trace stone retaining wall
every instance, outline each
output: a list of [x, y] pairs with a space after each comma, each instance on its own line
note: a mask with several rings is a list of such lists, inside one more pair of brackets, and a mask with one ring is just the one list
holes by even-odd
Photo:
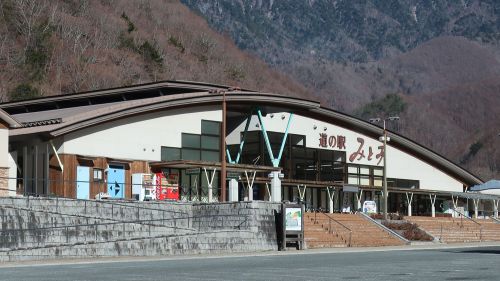
[[[280, 204], [265, 202], [201, 203], [150, 202], [102, 202], [86, 200], [37, 198], [14, 198], [0, 198], [0, 216], [2, 228], [0, 239], [0, 261], [11, 261], [56, 258], [132, 256], [158, 256], [176, 254], [222, 253], [278, 250], [275, 218], [280, 208]], [[97, 229], [91, 224], [99, 224]]]

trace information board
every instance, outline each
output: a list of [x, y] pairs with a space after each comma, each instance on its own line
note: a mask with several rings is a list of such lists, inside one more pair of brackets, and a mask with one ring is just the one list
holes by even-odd
[[285, 219], [285, 223], [286, 231], [302, 231], [302, 210], [303, 209], [294, 207], [292, 208], [288, 208], [288, 207], [284, 210], [286, 210]]

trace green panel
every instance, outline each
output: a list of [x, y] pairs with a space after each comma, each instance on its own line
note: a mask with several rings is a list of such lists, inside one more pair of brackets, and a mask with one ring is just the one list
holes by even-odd
[[249, 131], [248, 133], [247, 131], [246, 141], [247, 143], [254, 142], [259, 142], [260, 140], [260, 131]]
[[189, 149], [183, 148], [182, 151], [182, 159], [187, 160], [200, 160], [200, 150], [194, 149]]
[[161, 147], [161, 161], [180, 160], [181, 158], [181, 152], [180, 148], [166, 147]]
[[200, 136], [198, 135], [183, 133], [182, 136], [182, 147], [185, 148], [200, 148]]
[[202, 149], [220, 150], [220, 142], [219, 137], [211, 136], [207, 136], [203, 135], [205, 136], [201, 136], [201, 145]]
[[202, 157], [202, 160], [206, 161], [219, 162], [220, 160], [220, 153], [215, 151], [204, 151], [204, 149], [201, 153]]
[[220, 136], [220, 122], [203, 120], [201, 122], [201, 133], [203, 134], [216, 135]]

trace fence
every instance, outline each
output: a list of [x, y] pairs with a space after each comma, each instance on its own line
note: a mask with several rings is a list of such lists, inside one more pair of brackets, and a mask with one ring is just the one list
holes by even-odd
[[[102, 193], [106, 194], [117, 187], [123, 190], [123, 197], [117, 197], [120, 199], [133, 199], [133, 188], [134, 184], [131, 182], [115, 182], [111, 183], [103, 181], [81, 181], [57, 180], [42, 178], [22, 178], [0, 177], [0, 194], [10, 196], [15, 195], [19, 195], [41, 197], [48, 197], [77, 198], [77, 191], [79, 184], [87, 185], [89, 190], [89, 199], [94, 198], [97, 194]], [[183, 202], [208, 202], [208, 197], [209, 187], [200, 181], [197, 185], [182, 184], [178, 185], [179, 195], [177, 200]], [[219, 202], [219, 194], [221, 194], [221, 187], [212, 187], [212, 202]]]

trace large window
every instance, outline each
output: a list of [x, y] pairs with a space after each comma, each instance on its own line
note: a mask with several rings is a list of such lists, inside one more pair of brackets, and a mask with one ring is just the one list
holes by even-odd
[[181, 150], [180, 148], [168, 147], [161, 147], [161, 160], [164, 161], [178, 160], [181, 159]]
[[181, 160], [179, 159], [188, 160], [200, 160], [214, 162], [220, 162], [220, 122], [201, 120], [201, 135], [186, 133], [182, 133], [181, 148], [169, 147], [161, 147], [161, 161]]
[[362, 165], [352, 164], [348, 164], [347, 173], [348, 171], [347, 180], [347, 184], [353, 184], [363, 186], [374, 186], [378, 187], [382, 186], [383, 178], [383, 168], [375, 166]]
[[387, 181], [387, 186], [390, 187], [400, 188], [417, 189], [419, 188], [419, 181], [417, 180], [402, 179], [392, 178], [388, 178]]

